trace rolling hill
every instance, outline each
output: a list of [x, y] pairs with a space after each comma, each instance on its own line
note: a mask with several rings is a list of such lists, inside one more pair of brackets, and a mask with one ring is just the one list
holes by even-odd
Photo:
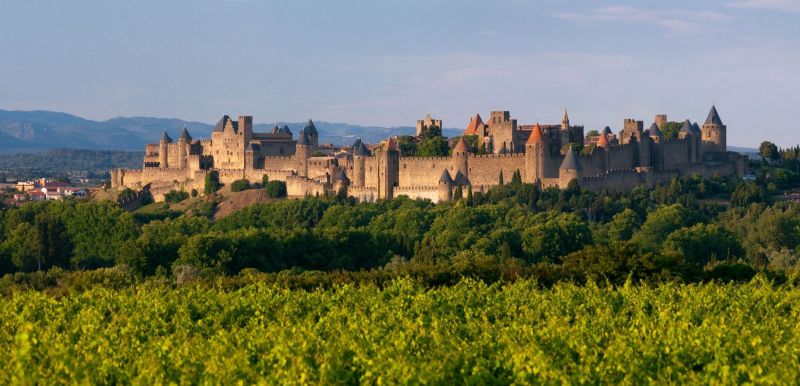
[[[68, 148], [100, 150], [126, 150], [141, 151], [146, 143], [156, 142], [164, 130], [176, 139], [185, 124], [195, 138], [208, 137], [213, 127], [211, 123], [195, 122], [172, 118], [134, 117], [119, 117], [103, 121], [95, 121], [60, 112], [42, 111], [14, 111], [0, 110], [0, 153], [13, 153]], [[363, 126], [341, 123], [314, 121], [320, 135], [320, 142], [346, 146], [361, 137], [365, 142], [377, 142], [390, 136], [412, 134], [415, 130], [411, 126], [397, 127]], [[280, 125], [287, 124], [296, 135], [305, 125], [305, 122], [275, 122]], [[263, 123], [254, 125], [254, 132], [270, 131], [275, 123]], [[445, 135], [453, 135], [459, 133], [459, 129], [445, 129]]]

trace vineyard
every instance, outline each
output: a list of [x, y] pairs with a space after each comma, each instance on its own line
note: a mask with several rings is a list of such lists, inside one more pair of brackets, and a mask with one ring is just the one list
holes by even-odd
[[760, 276], [747, 284], [664, 284], [654, 287], [631, 285], [614, 288], [608, 286], [561, 284], [545, 290], [532, 281], [490, 285], [467, 279], [454, 286], [429, 289], [409, 279], [398, 279], [382, 289], [373, 285], [345, 285], [318, 291], [290, 290], [272, 285], [252, 284], [236, 290], [200, 287], [173, 287], [153, 281], [119, 290], [99, 288], [66, 296], [55, 296], [36, 291], [22, 292], [0, 299], [0, 384], [102, 383], [177, 384], [213, 383], [338, 384], [460, 384], [697, 383], [794, 383], [800, 375], [800, 289], [790, 285], [775, 285]]

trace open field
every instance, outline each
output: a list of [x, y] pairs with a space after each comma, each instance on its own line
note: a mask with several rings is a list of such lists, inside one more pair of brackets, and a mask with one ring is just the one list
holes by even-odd
[[790, 285], [776, 286], [758, 276], [750, 284], [664, 284], [654, 287], [631, 285], [615, 288], [561, 284], [545, 290], [532, 281], [490, 285], [466, 279], [456, 286], [428, 289], [408, 279], [400, 279], [381, 289], [372, 285], [350, 285], [310, 292], [254, 283], [234, 291], [199, 287], [172, 287], [152, 281], [122, 290], [97, 289], [55, 298], [40, 292], [22, 292], [0, 299], [0, 383], [129, 383], [156, 384], [233, 383], [238, 379], [245, 383], [296, 384], [303, 383], [336, 384], [461, 383], [484, 384], [538, 383], [551, 384], [621, 384], [794, 383], [800, 374], [800, 289]]

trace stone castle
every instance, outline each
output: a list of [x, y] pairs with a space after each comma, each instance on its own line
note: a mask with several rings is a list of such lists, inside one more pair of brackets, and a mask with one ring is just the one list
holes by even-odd
[[[252, 116], [240, 116], [236, 121], [226, 115], [217, 123], [208, 139], [193, 139], [185, 127], [176, 142], [165, 132], [158, 144], [147, 144], [142, 170], [116, 169], [112, 171], [112, 188], [149, 189], [157, 201], [172, 189], [203, 191], [205, 176], [214, 172], [221, 183], [228, 184], [240, 178], [259, 183], [265, 174], [271, 180], [285, 181], [289, 196], [322, 195], [343, 192], [362, 201], [393, 198], [402, 195], [442, 202], [451, 200], [457, 186], [476, 191], [485, 191], [518, 172], [523, 182], [537, 184], [543, 188], [554, 187], [564, 188], [573, 180], [583, 187], [595, 190], [627, 190], [641, 184], [652, 186], [682, 175], [700, 175], [706, 177], [746, 173], [746, 157], [726, 150], [726, 128], [713, 105], [704, 123], [700, 126], [687, 120], [682, 123], [676, 138], [666, 139], [662, 132], [668, 124], [666, 115], [658, 115], [647, 130], [642, 121], [625, 118], [622, 129], [617, 135], [607, 127], [596, 135], [585, 137], [583, 126], [571, 126], [566, 108], [560, 124], [519, 125], [508, 111], [493, 111], [486, 122], [477, 114], [471, 119], [462, 136], [452, 147], [450, 157], [411, 157], [402, 155], [395, 137], [371, 146], [358, 140], [352, 146], [327, 154], [319, 150], [319, 134], [311, 119], [295, 139], [288, 126], [278, 127], [267, 133], [253, 133]], [[433, 127], [441, 129], [443, 123], [428, 116], [417, 122], [417, 136]], [[466, 136], [473, 136], [476, 147], [467, 146]]]

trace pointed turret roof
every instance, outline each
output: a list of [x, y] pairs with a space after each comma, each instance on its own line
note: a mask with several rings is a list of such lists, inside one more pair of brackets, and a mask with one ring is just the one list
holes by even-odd
[[465, 141], [463, 135], [462, 138], [461, 136], [453, 149], [453, 153], [467, 153], [469, 152], [469, 148]]
[[214, 127], [213, 132], [223, 132], [226, 124], [230, 119], [229, 115], [225, 115], [216, 123], [215, 128]]
[[190, 135], [186, 126], [185, 125], [179, 137], [179, 139], [182, 139], [188, 142], [192, 140], [192, 138]]
[[566, 106], [565, 106], [562, 119], [562, 123], [568, 123], [569, 121], [568, 113], [567, 110]]
[[599, 136], [597, 143], [597, 146], [600, 147], [608, 147], [609, 144], [608, 137], [605, 133], [601, 133]]
[[447, 169], [444, 169], [440, 178], [438, 182], [442, 183], [451, 184], [453, 183], [453, 181]]
[[679, 131], [681, 133], [694, 134], [694, 130], [693, 130], [691, 122], [687, 119], [683, 123]]
[[692, 129], [695, 134], [701, 134], [701, 130], [697, 122], [694, 122], [692, 125]]
[[613, 134], [613, 133], [610, 127], [608, 126], [606, 126], [602, 131], [603, 133], [608, 135]]
[[361, 140], [359, 137], [354, 145], [353, 154], [359, 156], [368, 156], [370, 155], [369, 150], [366, 146]]
[[303, 130], [307, 133], [306, 134], [310, 136], [319, 134], [312, 120], [311, 121], [310, 117], [306, 125]]
[[711, 124], [718, 125], [722, 126], [723, 124], [716, 109], [714, 105], [713, 104], [708, 114], [705, 124]]
[[533, 128], [531, 133], [526, 143], [529, 144], [537, 144], [542, 143], [544, 142], [543, 133], [541, 127], [538, 122], [536, 123]]
[[564, 169], [580, 171], [582, 170], [580, 163], [573, 147], [570, 147], [567, 152], [566, 156], [560, 166], [560, 169]]
[[301, 130], [299, 134], [299, 136], [297, 144], [300, 145], [310, 146], [311, 144], [307, 134], [306, 134], [305, 130]]
[[170, 136], [168, 135], [167, 131], [164, 131], [161, 137], [160, 141], [164, 141], [170, 143], [172, 142], [172, 140]]
[[653, 122], [649, 129], [651, 138], [652, 137], [663, 138], [663, 135], [658, 126], [655, 122]]
[[290, 135], [290, 136], [293, 135], [293, 134], [288, 125], [284, 125], [280, 130], [284, 133]]
[[466, 176], [465, 176], [460, 172], [462, 171], [458, 171], [455, 176], [453, 180], [454, 183], [458, 185], [465, 186], [470, 185], [469, 181]]
[[273, 127], [272, 132], [274, 134], [279, 134], [280, 132], [280, 128], [277, 124]]
[[464, 131], [464, 135], [475, 135], [479, 133], [479, 129], [483, 126], [483, 122], [479, 114], [476, 113], [472, 118], [469, 123], [467, 127]]

